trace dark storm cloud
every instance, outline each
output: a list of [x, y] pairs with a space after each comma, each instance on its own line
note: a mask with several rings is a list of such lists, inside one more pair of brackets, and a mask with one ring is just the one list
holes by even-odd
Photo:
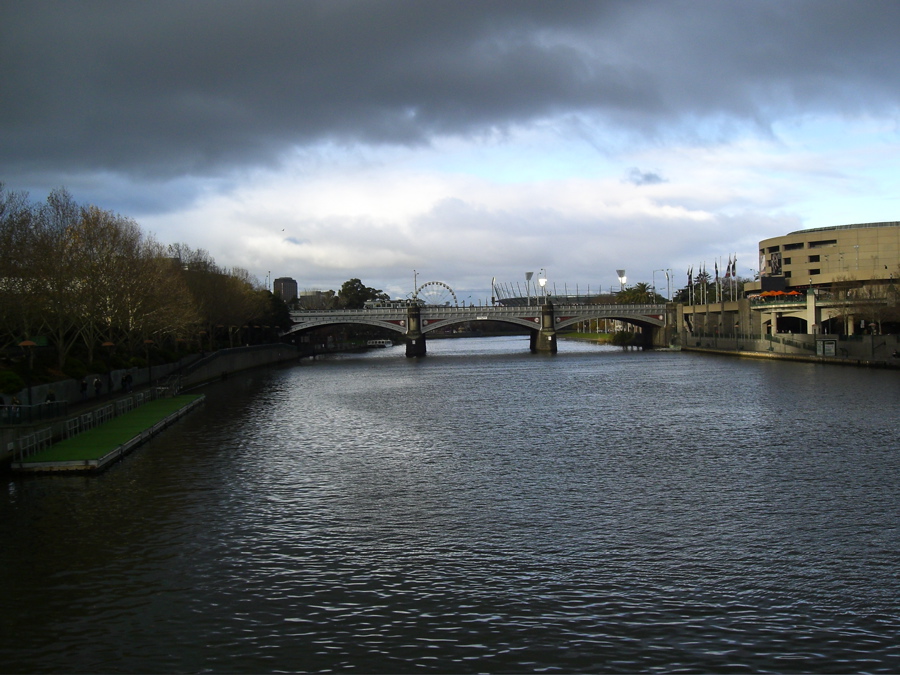
[[651, 136], [720, 134], [734, 124], [767, 128], [778, 116], [825, 110], [851, 114], [896, 109], [900, 89], [896, 66], [900, 55], [894, 33], [900, 22], [900, 3], [775, 1], [719, 2], [564, 2], [354, 1], [56, 2], [6, 0], [0, 25], [0, 179], [49, 171], [109, 171], [161, 176], [210, 175], [235, 166], [274, 163], [289, 147], [315, 143], [423, 144], [436, 135], [490, 135], [541, 119], [590, 116], [628, 132]]

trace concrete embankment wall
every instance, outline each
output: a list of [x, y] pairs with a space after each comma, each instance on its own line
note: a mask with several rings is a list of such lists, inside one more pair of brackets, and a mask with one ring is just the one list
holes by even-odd
[[287, 344], [274, 344], [224, 350], [210, 354], [184, 367], [180, 376], [182, 388], [187, 388], [225, 377], [230, 373], [257, 367], [272, 365], [298, 360], [309, 353]]
[[[88, 384], [88, 399], [95, 397], [93, 383], [96, 378], [102, 383], [101, 395], [106, 396], [112, 391], [117, 392], [123, 389], [122, 383], [126, 375], [131, 375], [133, 388], [145, 387], [151, 379], [155, 383], [164, 382], [174, 375], [181, 375], [184, 386], [191, 386], [216, 379], [227, 373], [299, 359], [307, 353], [292, 345], [276, 343], [265, 345], [220, 350], [206, 355], [189, 355], [176, 362], [148, 367], [113, 370], [109, 373], [87, 375], [85, 379]], [[34, 385], [31, 389], [31, 400], [35, 404], [45, 401], [48, 393], [52, 391], [57, 401], [81, 402], [81, 380], [72, 379], [45, 384]], [[28, 389], [26, 388], [15, 394], [21, 403], [27, 405], [29, 401]]]
[[[900, 335], [866, 335], [854, 336], [787, 334], [735, 337], [703, 336], [683, 334], [681, 338], [681, 346], [683, 350], [753, 358], [779, 359], [865, 367], [900, 368], [900, 358], [894, 357], [894, 353], [900, 352]], [[826, 356], [816, 352], [819, 341], [831, 341], [834, 347], [834, 355]]]
[[[297, 361], [309, 353], [292, 345], [276, 343], [267, 345], [220, 350], [203, 356], [188, 356], [175, 363], [160, 365], [149, 368], [117, 370], [107, 374], [93, 374], [86, 377], [89, 385], [98, 377], [103, 385], [100, 398], [95, 396], [93, 386], [89, 387], [87, 400], [82, 399], [79, 380], [67, 380], [33, 387], [31, 393], [32, 401], [36, 404], [43, 402], [51, 389], [57, 401], [67, 401], [69, 412], [60, 418], [0, 427], [0, 463], [6, 463], [19, 446], [21, 438], [49, 428], [54, 439], [62, 438], [67, 420], [98, 409], [130, 396], [123, 391], [122, 384], [125, 375], [131, 374], [133, 390], [146, 390], [151, 376], [154, 385], [165, 385], [176, 380], [183, 389], [197, 386], [243, 370]], [[28, 389], [16, 394], [20, 401], [28, 405]], [[109, 395], [111, 381], [113, 396]]]

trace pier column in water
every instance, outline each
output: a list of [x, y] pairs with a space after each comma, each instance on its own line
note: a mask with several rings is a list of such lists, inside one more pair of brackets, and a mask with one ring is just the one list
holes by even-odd
[[421, 329], [420, 307], [416, 305], [408, 307], [407, 317], [406, 348], [406, 357], [417, 357], [426, 355], [426, 341]]
[[541, 318], [540, 329], [536, 332], [532, 332], [531, 343], [531, 352], [557, 353], [557, 344], [555, 326], [554, 311], [552, 303], [548, 300], [545, 304], [541, 306]]

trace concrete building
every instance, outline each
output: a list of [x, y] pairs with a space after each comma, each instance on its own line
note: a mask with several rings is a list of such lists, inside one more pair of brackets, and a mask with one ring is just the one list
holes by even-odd
[[873, 335], [898, 331], [900, 319], [897, 308], [900, 297], [900, 222], [881, 222], [808, 229], [761, 241], [759, 245], [760, 274], [758, 280], [744, 284], [744, 299], [732, 302], [721, 302], [682, 306], [679, 315], [681, 329], [686, 342], [699, 336], [743, 337], [745, 341], [753, 336], [796, 335], [835, 336]]
[[761, 241], [759, 245], [759, 281], [745, 286], [745, 292], [818, 288], [829, 288], [836, 282], [854, 281], [862, 285], [891, 283], [900, 273], [900, 222], [881, 222], [808, 229]]
[[289, 303], [298, 298], [298, 287], [297, 283], [294, 279], [287, 277], [282, 277], [274, 280], [273, 289], [274, 294], [279, 295], [285, 303]]

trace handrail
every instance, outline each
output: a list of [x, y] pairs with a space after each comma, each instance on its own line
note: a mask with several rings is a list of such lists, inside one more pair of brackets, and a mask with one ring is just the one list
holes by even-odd
[[[540, 313], [542, 305], [522, 306], [493, 306], [477, 305], [461, 307], [449, 306], [425, 306], [419, 307], [420, 312], [426, 313], [436, 311], [463, 314], [482, 312], [489, 312], [505, 314], [518, 314], [524, 312]], [[644, 311], [657, 313], [665, 311], [666, 304], [598, 304], [582, 303], [580, 304], [554, 304], [553, 307], [556, 312], [572, 309], [598, 311], [602, 310], [619, 311]], [[306, 316], [357, 315], [375, 316], [382, 315], [406, 315], [408, 307], [390, 308], [378, 308], [363, 309], [301, 310], [292, 310], [291, 314]]]

